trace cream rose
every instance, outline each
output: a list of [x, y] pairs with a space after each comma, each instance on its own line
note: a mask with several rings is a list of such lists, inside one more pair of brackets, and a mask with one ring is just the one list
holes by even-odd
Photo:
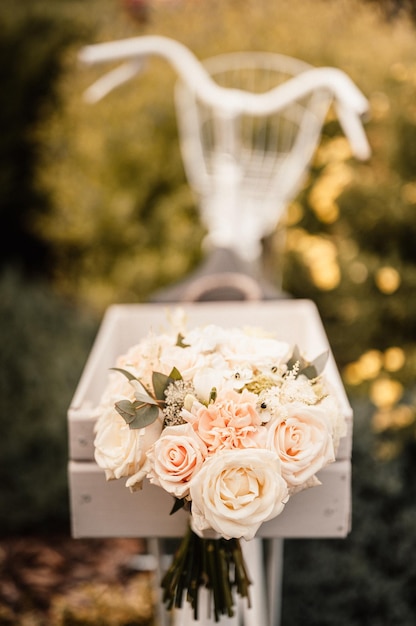
[[192, 528], [202, 536], [205, 529], [213, 529], [226, 539], [243, 537], [248, 540], [252, 539], [262, 523], [280, 514], [288, 497], [287, 485], [281, 475], [279, 458], [274, 452], [262, 449], [224, 450], [207, 459], [200, 470], [190, 482], [190, 494], [192, 502]]
[[189, 494], [189, 483], [195, 473], [199, 471], [207, 453], [206, 446], [198, 437], [190, 424], [184, 424], [165, 428], [161, 436], [147, 453], [151, 465], [147, 475], [152, 483], [162, 487], [166, 491], [178, 498], [183, 498]]
[[326, 419], [325, 408], [318, 405], [310, 406], [294, 402], [284, 407], [280, 417], [268, 423], [268, 432], [267, 447], [277, 453], [281, 462], [282, 474], [290, 487], [298, 487], [306, 483], [320, 470], [326, 465], [335, 460], [331, 426]]
[[235, 367], [240, 368], [248, 365], [251, 368], [255, 367], [262, 370], [266, 370], [283, 362], [289, 358], [291, 350], [290, 344], [277, 340], [273, 338], [254, 334], [248, 334], [238, 329], [230, 331], [227, 342], [221, 347], [221, 351], [224, 357], [231, 367]]
[[153, 424], [141, 429], [131, 429], [125, 421], [112, 406], [103, 408], [95, 427], [95, 459], [97, 463], [105, 472], [107, 480], [129, 477], [126, 485], [134, 490], [138, 489], [148, 470], [148, 460], [146, 454], [149, 449], [158, 438], [162, 430], [162, 421], [158, 418]]
[[137, 344], [133, 346], [124, 354], [118, 357], [116, 364], [117, 367], [128, 370], [146, 386], [151, 389], [152, 381], [152, 371], [161, 371], [167, 375], [170, 370], [168, 365], [164, 366], [160, 361], [160, 356], [173, 347], [177, 339], [173, 336], [167, 335], [155, 335], [151, 332]]

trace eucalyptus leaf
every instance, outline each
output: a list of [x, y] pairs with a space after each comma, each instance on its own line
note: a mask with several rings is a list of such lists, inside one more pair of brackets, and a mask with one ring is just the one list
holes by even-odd
[[165, 391], [171, 382], [173, 382], [173, 379], [166, 375], [160, 372], [153, 372], [152, 377], [152, 382], [155, 396], [158, 400], [165, 401]]
[[116, 371], [121, 373], [130, 381], [137, 381], [137, 378], [132, 374], [128, 371], [122, 368], [112, 367], [114, 368], [109, 368], [113, 371]]
[[310, 364], [299, 370], [298, 375], [302, 375], [311, 380], [317, 377], [318, 375], [317, 371], [314, 365]]
[[152, 381], [154, 393], [157, 400], [161, 401], [165, 401], [165, 392], [169, 385], [179, 380], [182, 380], [182, 376], [175, 366], [171, 371], [169, 375], [166, 375], [160, 372], [153, 372], [152, 377]]
[[320, 355], [310, 363], [305, 361], [304, 361], [298, 373], [299, 375], [303, 375], [311, 380], [318, 377], [322, 372], [326, 364], [329, 354], [328, 350]]
[[287, 363], [287, 366], [289, 370], [293, 369], [293, 368], [296, 364], [297, 363], [301, 363], [302, 359], [300, 351], [297, 345], [295, 345], [293, 349], [292, 355]]
[[159, 410], [157, 406], [148, 404], [140, 404], [135, 411], [135, 416], [133, 420], [128, 424], [131, 429], [140, 429], [145, 427], [153, 423], [157, 418], [159, 414]]
[[317, 372], [317, 375], [321, 374], [325, 367], [329, 357], [329, 350], [326, 350], [325, 352], [321, 354], [312, 361], [312, 364], [315, 368]]
[[138, 379], [134, 379], [130, 381], [130, 383], [134, 389], [140, 393], [147, 395], [151, 397], [149, 392], [145, 386]]
[[158, 401], [151, 396], [147, 394], [137, 390], [134, 395], [135, 395], [136, 399], [142, 403], [144, 403], [154, 405], [158, 405]]
[[122, 400], [115, 403], [115, 408], [119, 414], [123, 417], [127, 424], [129, 424], [134, 421], [136, 414], [136, 409], [135, 404], [130, 401], [126, 399], [127, 400]]

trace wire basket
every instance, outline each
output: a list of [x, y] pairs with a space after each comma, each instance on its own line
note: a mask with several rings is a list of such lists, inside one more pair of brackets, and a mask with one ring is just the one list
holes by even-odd
[[[277, 100], [275, 111], [266, 115], [258, 115], [234, 112], [209, 105], [202, 101], [189, 85], [180, 80], [176, 85], [175, 97], [182, 155], [189, 183], [198, 197], [202, 219], [208, 231], [208, 239], [214, 246], [234, 249], [242, 258], [251, 261], [260, 255], [261, 240], [275, 229], [288, 204], [298, 191], [315, 150], [332, 98], [330, 91], [324, 88], [317, 89], [279, 109]], [[295, 76], [312, 68], [306, 63], [284, 55], [269, 53], [233, 53], [218, 56], [205, 61], [203, 65], [216, 83], [230, 90], [237, 89], [256, 94], [266, 93]]]

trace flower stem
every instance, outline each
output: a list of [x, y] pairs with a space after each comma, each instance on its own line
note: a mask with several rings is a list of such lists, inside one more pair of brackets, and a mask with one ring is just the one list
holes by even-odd
[[213, 608], [215, 621], [219, 622], [221, 615], [234, 616], [233, 586], [238, 594], [247, 598], [250, 607], [249, 590], [250, 583], [245, 564], [239, 539], [204, 539], [198, 536], [189, 528], [175, 554], [171, 565], [163, 577], [161, 584], [163, 591], [163, 600], [168, 610], [181, 607], [185, 597], [193, 609], [194, 620], [198, 620], [199, 606], [199, 590], [203, 585], [208, 590], [210, 597], [208, 611]]

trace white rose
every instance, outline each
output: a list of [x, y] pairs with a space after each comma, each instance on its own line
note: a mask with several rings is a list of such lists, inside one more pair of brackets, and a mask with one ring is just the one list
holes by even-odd
[[331, 388], [330, 392], [332, 395], [325, 396], [320, 403], [321, 408], [325, 413], [326, 420], [332, 430], [335, 451], [338, 450], [340, 439], [347, 434], [347, 425], [346, 420], [335, 392]]
[[[116, 363], [117, 367], [129, 370], [135, 376], [147, 387], [151, 387], [151, 373], [154, 371], [162, 371], [163, 367], [160, 362], [160, 355], [171, 348], [176, 342], [175, 337], [167, 335], [156, 335], [150, 333], [137, 344], [133, 346], [123, 355], [119, 356]], [[162, 373], [170, 373], [166, 371]]]
[[230, 366], [239, 368], [245, 365], [252, 367], [256, 367], [262, 370], [267, 370], [277, 364], [285, 362], [290, 356], [292, 348], [289, 344], [272, 338], [246, 334], [238, 330], [230, 331], [228, 343], [221, 347], [221, 351]]
[[294, 402], [285, 406], [280, 417], [267, 424], [268, 434], [267, 447], [277, 453], [280, 459], [282, 474], [290, 487], [297, 487], [309, 481], [314, 475], [326, 465], [335, 460], [331, 426], [327, 421], [325, 407], [320, 405], [310, 406]]
[[192, 502], [192, 526], [195, 532], [202, 535], [204, 530], [211, 528], [227, 539], [243, 537], [248, 540], [253, 538], [262, 523], [273, 518], [281, 513], [288, 496], [287, 486], [281, 475], [280, 462], [276, 454], [271, 451], [262, 449], [241, 449], [223, 451], [207, 459], [200, 470], [193, 478], [190, 485], [190, 494]]
[[184, 337], [184, 343], [190, 346], [199, 353], [208, 353], [216, 351], [220, 345], [227, 341], [228, 337], [228, 331], [225, 329], [215, 325], [206, 325], [208, 326], [196, 328], [186, 333]]
[[169, 374], [173, 367], [177, 369], [185, 379], [192, 377], [195, 371], [204, 366], [205, 362], [205, 358], [192, 348], [188, 347], [182, 347], [175, 345], [166, 348], [160, 356], [160, 362], [159, 371]]
[[147, 475], [152, 483], [162, 487], [166, 491], [178, 498], [183, 498], [189, 494], [189, 484], [194, 474], [200, 470], [207, 452], [206, 446], [199, 438], [190, 424], [184, 424], [165, 428], [161, 436], [154, 444], [147, 454], [150, 463], [150, 467]]
[[130, 477], [125, 485], [133, 489], [139, 488], [141, 483], [147, 472], [148, 461], [146, 453], [159, 436], [162, 430], [162, 422], [160, 418], [156, 419], [151, 425], [141, 429], [131, 429], [125, 421], [111, 405], [103, 408], [95, 427], [95, 459], [97, 463], [105, 472], [107, 480]]

